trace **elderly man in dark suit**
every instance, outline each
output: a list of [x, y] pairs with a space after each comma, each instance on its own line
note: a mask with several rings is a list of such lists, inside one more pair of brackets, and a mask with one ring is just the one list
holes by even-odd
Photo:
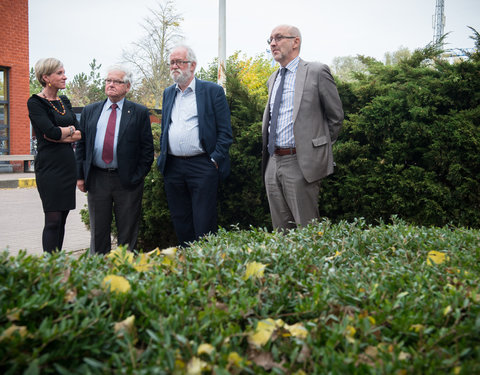
[[187, 46], [178, 46], [170, 53], [170, 71], [175, 84], [164, 90], [162, 112], [161, 153], [158, 160], [158, 167], [164, 176], [165, 190], [172, 219], [179, 243], [183, 246], [206, 234], [217, 232], [217, 191], [219, 180], [224, 179], [230, 172], [229, 148], [232, 143], [232, 134], [229, 110], [224, 90], [217, 84], [195, 78], [196, 58], [192, 49]]
[[311, 220], [319, 218], [318, 199], [321, 179], [333, 172], [334, 166], [332, 147], [340, 131], [343, 119], [342, 106], [334, 80], [327, 66], [321, 63], [309, 62], [300, 59], [301, 35], [297, 27], [286, 25], [280, 25], [273, 30], [268, 41], [274, 59], [281, 65], [281, 69], [273, 73], [268, 82], [269, 99], [263, 117], [262, 133], [263, 137], [262, 170], [274, 228], [282, 230], [308, 224]]
[[112, 208], [115, 215], [115, 220], [118, 232], [118, 245], [126, 244], [130, 250], [135, 249], [139, 230], [144, 179], [151, 167], [154, 157], [154, 151], [149, 112], [148, 108], [124, 99], [131, 87], [132, 74], [124, 67], [118, 65], [109, 68], [105, 84], [106, 100], [89, 105], [83, 109], [79, 128], [82, 133], [82, 139], [78, 144], [76, 151], [77, 169], [77, 187], [84, 192], [88, 192], [88, 203], [90, 219], [91, 237], [90, 253], [108, 253], [111, 249]]

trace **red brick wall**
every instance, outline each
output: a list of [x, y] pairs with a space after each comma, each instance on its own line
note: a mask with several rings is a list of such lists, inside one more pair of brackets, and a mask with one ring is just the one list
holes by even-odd
[[[3, 21], [0, 30], [0, 66], [9, 68], [9, 109], [10, 131], [10, 154], [30, 154], [30, 125], [26, 103], [29, 97], [29, 59], [28, 18], [28, 0], [0, 0], [0, 13]], [[16, 169], [23, 167], [23, 163], [19, 163]]]

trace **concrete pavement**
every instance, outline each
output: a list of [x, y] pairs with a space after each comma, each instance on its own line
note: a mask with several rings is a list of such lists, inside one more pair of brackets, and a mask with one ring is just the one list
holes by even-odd
[[[20, 249], [25, 249], [28, 254], [42, 255], [42, 234], [44, 222], [44, 215], [40, 198], [35, 183], [35, 173], [26, 173], [0, 173], [0, 251], [7, 249], [11, 255], [17, 255]], [[90, 247], [90, 233], [81, 220], [80, 210], [87, 207], [87, 199], [86, 194], [76, 190], [76, 209], [71, 211], [67, 218], [64, 244], [63, 249], [69, 252], [82, 251]]]

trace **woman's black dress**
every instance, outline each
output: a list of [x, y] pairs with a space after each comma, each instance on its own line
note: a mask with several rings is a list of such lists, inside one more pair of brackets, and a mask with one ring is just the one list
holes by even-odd
[[[60, 96], [61, 101], [49, 101], [37, 95], [32, 95], [27, 102], [30, 118], [37, 140], [37, 155], [34, 163], [37, 188], [41, 198], [44, 212], [57, 211], [66, 211], [75, 209], [76, 165], [74, 151], [71, 143], [57, 143], [45, 139], [44, 135], [52, 139], [59, 140], [61, 136], [61, 127], [73, 125], [76, 129], [78, 124], [70, 102], [66, 96]], [[57, 107], [58, 113], [53, 107]]]

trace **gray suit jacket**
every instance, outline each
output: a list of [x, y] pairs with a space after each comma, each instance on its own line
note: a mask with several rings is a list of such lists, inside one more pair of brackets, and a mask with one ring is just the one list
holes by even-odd
[[[328, 175], [333, 173], [334, 165], [332, 147], [337, 138], [341, 128], [344, 116], [342, 106], [334, 80], [327, 65], [315, 62], [307, 62], [300, 59], [296, 74], [294, 100], [293, 121], [297, 158], [300, 168], [305, 179], [309, 182], [317, 181]], [[269, 94], [268, 102], [263, 115], [262, 134], [263, 138], [262, 157], [262, 173], [264, 177], [269, 155], [267, 148], [268, 142], [268, 132], [270, 117], [270, 103], [273, 85], [279, 71], [277, 70], [270, 77], [267, 83]]]

